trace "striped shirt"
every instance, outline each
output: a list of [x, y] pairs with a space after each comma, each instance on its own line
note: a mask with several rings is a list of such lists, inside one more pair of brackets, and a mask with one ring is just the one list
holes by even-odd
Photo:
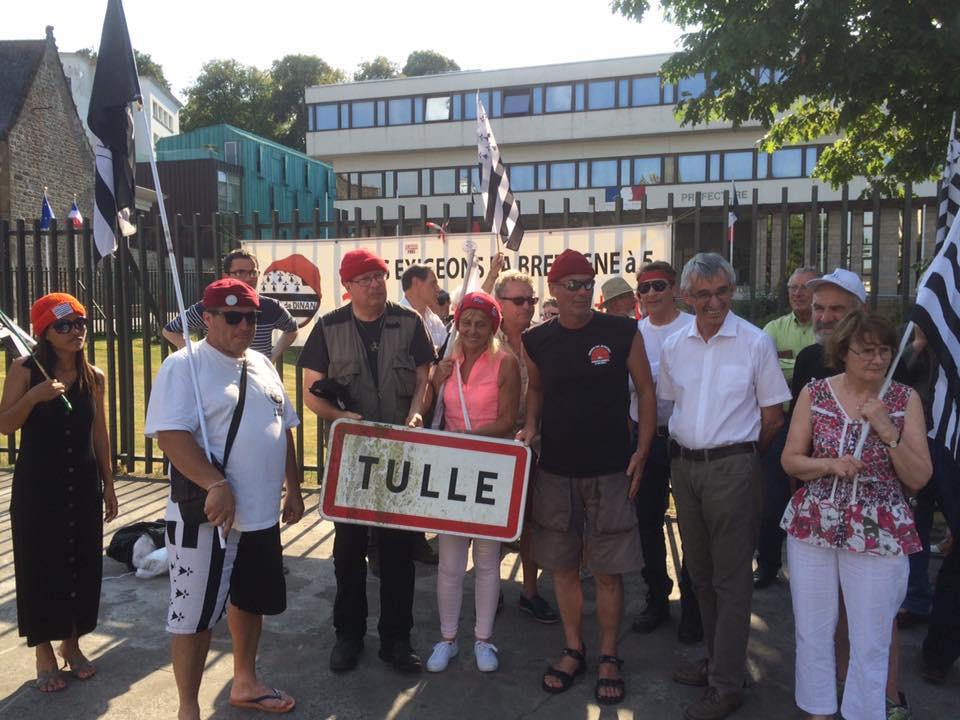
[[[273, 349], [272, 330], [277, 329], [284, 333], [298, 329], [297, 322], [289, 312], [277, 301], [261, 295], [260, 300], [261, 319], [256, 328], [255, 335], [250, 348], [270, 357]], [[190, 306], [186, 311], [188, 324], [190, 331], [206, 334], [206, 327], [202, 315], [204, 306], [199, 302]], [[163, 328], [166, 332], [183, 334], [181, 319], [179, 314]]]

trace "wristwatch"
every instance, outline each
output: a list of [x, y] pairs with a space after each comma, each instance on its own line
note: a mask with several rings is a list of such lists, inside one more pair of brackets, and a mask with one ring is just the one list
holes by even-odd
[[901, 439], [901, 435], [899, 434], [893, 441], [888, 443], [881, 440], [885, 446], [889, 449], [893, 449], [898, 447]]

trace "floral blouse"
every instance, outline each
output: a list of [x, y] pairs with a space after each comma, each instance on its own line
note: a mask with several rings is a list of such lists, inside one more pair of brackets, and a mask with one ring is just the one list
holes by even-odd
[[[907, 555], [921, 550], [921, 544], [915, 527], [913, 513], [904, 497], [887, 448], [872, 429], [866, 439], [861, 458], [865, 466], [856, 480], [825, 476], [806, 483], [794, 494], [781, 521], [781, 527], [798, 540], [818, 546], [882, 556]], [[854, 453], [862, 427], [861, 421], [850, 418], [840, 404], [828, 379], [811, 381], [807, 386], [811, 400], [812, 458], [838, 457]], [[912, 389], [892, 381], [883, 399], [886, 409], [898, 431], [902, 432], [907, 404]]]

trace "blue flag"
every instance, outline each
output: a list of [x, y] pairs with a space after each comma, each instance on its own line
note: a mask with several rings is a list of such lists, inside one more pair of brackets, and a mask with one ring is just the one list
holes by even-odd
[[41, 230], [49, 230], [51, 220], [55, 219], [55, 215], [47, 197], [46, 190], [44, 190], [42, 201], [40, 224]]

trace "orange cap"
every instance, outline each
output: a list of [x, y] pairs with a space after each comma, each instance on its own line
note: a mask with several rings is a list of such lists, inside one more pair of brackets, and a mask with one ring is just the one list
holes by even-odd
[[54, 292], [40, 297], [32, 305], [30, 313], [33, 332], [36, 337], [41, 337], [49, 326], [56, 321], [72, 313], [86, 318], [86, 308], [74, 297], [67, 293]]

